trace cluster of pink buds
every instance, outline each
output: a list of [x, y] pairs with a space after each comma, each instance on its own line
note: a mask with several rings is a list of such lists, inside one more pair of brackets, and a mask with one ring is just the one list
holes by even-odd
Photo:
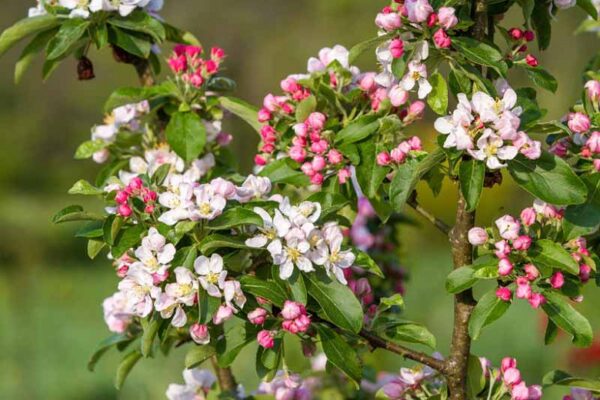
[[420, 138], [416, 136], [414, 136], [409, 139], [400, 143], [399, 145], [390, 152], [386, 151], [381, 152], [377, 156], [377, 161], [378, 165], [383, 166], [387, 166], [393, 163], [394, 164], [400, 165], [405, 163], [407, 159], [414, 156], [416, 152], [422, 151], [422, 144]]
[[[564, 211], [546, 203], [536, 202], [533, 207], [526, 208], [521, 213], [519, 219], [506, 215], [495, 221], [496, 231], [488, 230], [478, 227], [472, 228], [468, 234], [469, 242], [475, 246], [482, 246], [486, 249], [492, 251], [498, 260], [498, 273], [503, 281], [516, 283], [515, 294], [517, 298], [527, 300], [533, 308], [537, 308], [544, 304], [546, 300], [543, 294], [534, 292], [532, 284], [548, 284], [552, 289], [559, 290], [565, 285], [566, 276], [562, 271], [555, 271], [548, 277], [543, 279], [539, 269], [527, 258], [527, 252], [535, 242], [538, 232], [547, 231], [560, 226]], [[586, 262], [589, 252], [586, 247], [585, 239], [579, 238], [562, 245], [580, 265], [579, 280], [585, 284], [590, 278], [591, 268]], [[497, 297], [507, 302], [512, 300], [513, 292], [508, 285], [498, 287], [496, 293]]]
[[306, 310], [303, 304], [289, 300], [284, 303], [284, 305], [280, 315], [284, 320], [282, 324], [282, 329], [293, 334], [306, 332], [309, 328], [311, 323], [311, 319]]
[[516, 27], [509, 29], [508, 33], [513, 42], [513, 53], [511, 56], [514, 58], [522, 58], [525, 62], [525, 63], [531, 67], [537, 67], [539, 63], [536, 57], [531, 54], [524, 55], [528, 49], [527, 43], [533, 41], [535, 38], [535, 33], [530, 30], [524, 30]]
[[116, 269], [116, 273], [119, 278], [124, 278], [127, 274], [131, 265], [136, 261], [126, 252], [120, 257], [114, 261], [114, 265]]
[[527, 386], [525, 381], [522, 380], [521, 374], [517, 367], [517, 359], [506, 357], [501, 361], [501, 377], [503, 382], [509, 390], [512, 400], [538, 400], [542, 398], [542, 388], [538, 385]]
[[133, 213], [133, 208], [130, 201], [134, 198], [140, 199], [145, 205], [144, 212], [151, 215], [154, 211], [156, 202], [158, 197], [157, 193], [144, 186], [142, 179], [138, 177], [134, 177], [131, 181], [125, 188], [116, 193], [115, 200], [118, 205], [117, 209], [117, 213], [124, 218], [130, 217]]
[[199, 89], [211, 76], [216, 74], [219, 70], [220, 65], [225, 56], [224, 52], [221, 48], [215, 47], [211, 49], [210, 58], [205, 60], [201, 58], [203, 51], [202, 47], [180, 44], [174, 47], [174, 52], [168, 60], [168, 64], [171, 70], [185, 82]]

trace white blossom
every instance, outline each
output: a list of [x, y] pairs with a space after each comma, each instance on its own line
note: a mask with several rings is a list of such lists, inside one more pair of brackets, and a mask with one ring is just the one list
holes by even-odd
[[162, 274], [170, 267], [169, 263], [173, 260], [176, 250], [174, 245], [170, 243], [166, 243], [165, 237], [160, 234], [156, 228], [152, 227], [149, 231], [147, 236], [142, 239], [142, 245], [135, 250], [135, 256], [140, 260], [132, 265], [139, 267], [152, 274]]
[[315, 264], [324, 266], [328, 274], [333, 274], [339, 282], [346, 284], [347, 282], [344, 276], [343, 270], [352, 266], [356, 257], [350, 250], [342, 250], [343, 235], [338, 225], [334, 223], [330, 223], [324, 227], [322, 232], [324, 240], [311, 255], [311, 259]]
[[155, 286], [152, 275], [140, 267], [132, 265], [128, 272], [126, 277], [119, 283], [118, 288], [125, 295], [127, 304], [127, 309], [136, 315], [143, 318], [149, 315], [153, 308], [153, 299], [157, 298], [161, 292], [160, 288]]
[[426, 65], [417, 60], [409, 61], [408, 67], [408, 71], [401, 81], [401, 85], [403, 89], [408, 91], [411, 90], [418, 84], [419, 87], [418, 92], [418, 97], [421, 99], [425, 98], [432, 91], [432, 87], [427, 78], [427, 69]]
[[237, 200], [242, 203], [245, 203], [255, 199], [260, 199], [271, 191], [272, 185], [269, 179], [265, 177], [260, 177], [252, 175], [249, 175], [244, 182], [241, 187], [238, 187], [237, 192]]
[[204, 184], [195, 189], [194, 188], [195, 201], [196, 205], [192, 211], [192, 220], [197, 220], [201, 219], [212, 220], [219, 216], [225, 208], [227, 201], [222, 195], [218, 194], [210, 184]]
[[103, 307], [104, 319], [108, 327], [111, 332], [120, 333], [124, 333], [132, 320], [132, 315], [128, 309], [127, 298], [125, 294], [119, 291], [115, 293], [110, 297], [106, 298], [103, 302]]
[[515, 158], [518, 153], [518, 148], [514, 146], [504, 144], [503, 140], [490, 129], [486, 129], [481, 137], [477, 141], [477, 150], [469, 150], [469, 154], [474, 158], [481, 161], [486, 161], [486, 164], [489, 169], [497, 169], [507, 166], [501, 161], [506, 161]]
[[236, 311], [236, 307], [234, 307], [234, 303], [237, 308], [242, 309], [246, 302], [246, 298], [242, 290], [241, 286], [239, 282], [234, 280], [225, 281], [223, 287], [224, 298], [227, 306]]
[[209, 370], [193, 369], [187, 369], [183, 371], [185, 385], [175, 384], [170, 384], [167, 390], [166, 395], [169, 400], [205, 400], [208, 393], [216, 381], [216, 377]]
[[267, 211], [256, 206], [253, 211], [263, 219], [263, 227], [257, 227], [257, 234], [251, 238], [247, 239], [245, 243], [248, 247], [256, 248], [260, 248], [264, 247], [268, 244], [276, 242], [280, 242], [281, 238], [285, 237], [291, 227], [291, 223], [282, 215], [280, 211], [276, 209], [274, 213], [274, 217], [271, 217]]
[[200, 284], [207, 292], [210, 296], [217, 297], [221, 297], [227, 275], [227, 271], [224, 268], [223, 260], [221, 256], [217, 254], [213, 254], [210, 258], [203, 256], [197, 258], [194, 263], [194, 268], [199, 277]]
[[155, 309], [161, 313], [162, 318], [167, 319], [175, 314], [171, 323], [176, 327], [182, 327], [186, 324], [187, 320], [183, 305], [190, 307], [194, 305], [195, 298], [198, 290], [198, 282], [196, 278], [190, 270], [184, 267], [178, 267], [174, 270], [177, 282], [166, 284], [164, 293], [161, 294], [155, 304]]
[[291, 277], [295, 267], [304, 272], [311, 272], [315, 270], [312, 263], [308, 257], [308, 253], [310, 249], [310, 245], [305, 236], [304, 232], [298, 228], [293, 228], [286, 236], [284, 245], [281, 241], [272, 242], [268, 249], [270, 251], [274, 264], [279, 266], [280, 270], [280, 278], [285, 280]]

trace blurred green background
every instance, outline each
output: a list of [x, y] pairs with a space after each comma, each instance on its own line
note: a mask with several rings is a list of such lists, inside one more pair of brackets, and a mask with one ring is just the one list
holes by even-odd
[[[13, 86], [12, 67], [19, 53], [15, 49], [0, 61], [0, 312], [0, 399], [162, 399], [169, 382], [181, 382], [183, 350], [175, 351], [171, 357], [145, 360], [136, 368], [120, 394], [112, 387], [117, 358], [114, 353], [103, 359], [94, 374], [86, 371], [86, 361], [98, 342], [108, 334], [102, 319], [101, 301], [115, 290], [117, 279], [106, 259], [92, 263], [86, 258], [85, 241], [73, 238], [74, 227], [50, 225], [50, 215], [67, 204], [82, 203], [65, 194], [73, 182], [81, 177], [92, 179], [97, 166], [72, 159], [77, 144], [89, 138], [90, 126], [101, 121], [101, 106], [112, 89], [137, 83], [133, 70], [123, 65], [115, 65], [109, 52], [92, 53], [98, 79], [83, 84], [76, 80], [74, 60], [67, 61], [46, 84], [40, 81], [40, 64], [29, 72], [21, 86]], [[279, 80], [290, 73], [305, 71], [307, 58], [323, 47], [339, 43], [348, 47], [375, 35], [374, 16], [385, 1], [331, 0], [223, 0], [217, 1], [167, 0], [163, 14], [166, 20], [194, 32], [206, 46], [220, 45], [227, 51], [227, 74], [239, 83], [238, 96], [258, 104], [266, 92], [278, 90]], [[544, 372], [557, 367], [592, 376], [597, 375], [600, 357], [570, 353], [568, 339], [562, 336], [552, 348], [543, 346], [543, 318], [519, 301], [502, 320], [486, 330], [474, 347], [475, 354], [488, 356], [496, 365], [504, 355], [517, 357], [529, 384], [540, 381]], [[411, 275], [406, 296], [408, 318], [425, 323], [438, 338], [440, 352], [447, 352], [452, 320], [452, 298], [441, 289], [451, 264], [446, 241], [424, 224], [421, 230], [404, 228], [403, 261]], [[551, 48], [540, 56], [540, 62], [557, 76], [561, 86], [556, 96], [543, 92], [540, 100], [551, 118], [559, 118], [580, 95], [580, 74], [588, 60], [600, 47], [594, 36], [574, 37], [572, 33], [584, 15], [575, 9], [560, 13]], [[500, 189], [486, 190], [479, 219], [482, 224], [532, 201], [527, 195], [509, 184]], [[245, 126], [236, 122], [227, 125], [235, 137], [234, 147], [248, 170], [258, 137]], [[447, 186], [440, 197], [434, 200], [423, 187], [425, 205], [449, 222], [453, 215], [455, 192]], [[24, 16], [32, 1], [3, 1], [0, 26], [2, 30]], [[596, 327], [600, 328], [598, 289], [589, 285], [585, 296], [589, 299], [581, 307]], [[251, 364], [240, 360], [234, 368], [251, 391], [257, 382]], [[392, 372], [402, 365], [400, 358], [379, 352], [372, 358]], [[431, 120], [413, 129], [431, 143]], [[375, 67], [372, 55], [362, 58], [360, 66], [366, 69]], [[506, 28], [520, 21], [517, 13], [507, 16]], [[557, 391], [547, 393], [544, 398], [560, 398]], [[526, 83], [517, 75], [516, 86]], [[250, 361], [251, 348], [244, 353]]]

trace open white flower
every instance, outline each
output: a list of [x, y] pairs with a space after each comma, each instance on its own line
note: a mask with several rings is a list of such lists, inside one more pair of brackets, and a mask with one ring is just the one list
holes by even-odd
[[307, 223], [315, 223], [319, 219], [322, 210], [320, 203], [315, 202], [305, 201], [296, 206], [291, 205], [287, 197], [280, 202], [279, 208], [284, 215], [288, 217], [293, 224], [299, 227]]
[[[243, 308], [246, 302], [246, 298], [242, 290], [239, 282], [234, 280], [229, 280], [224, 283], [224, 298], [226, 303], [231, 309], [235, 310]], [[236, 304], [237, 308], [233, 306]]]
[[227, 272], [224, 268], [223, 260], [221, 256], [217, 254], [213, 254], [210, 259], [204, 256], [201, 256], [196, 259], [194, 263], [194, 268], [199, 277], [200, 284], [207, 292], [210, 296], [217, 297], [221, 297], [222, 295], [221, 291], [224, 287], [225, 280], [227, 276]]
[[216, 193], [216, 192], [212, 186], [208, 184], [204, 184], [193, 190], [194, 191], [196, 206], [192, 211], [192, 219], [195, 220], [201, 219], [212, 220], [222, 214], [227, 202], [225, 198], [221, 195]]
[[245, 203], [255, 199], [260, 199], [271, 191], [272, 185], [269, 179], [265, 177], [258, 177], [253, 175], [249, 175], [244, 182], [241, 187], [237, 187], [237, 200], [242, 203]]
[[303, 231], [298, 228], [293, 228], [286, 236], [285, 245], [280, 241], [272, 242], [268, 249], [270, 252], [275, 265], [280, 266], [280, 279], [287, 279], [292, 276], [295, 266], [300, 270], [306, 272], [311, 272], [315, 270], [307, 255], [310, 249], [310, 244], [306, 239]]
[[418, 84], [418, 95], [419, 99], [424, 99], [432, 90], [432, 85], [428, 82], [427, 77], [427, 66], [419, 61], [414, 60], [408, 63], [408, 71], [401, 81], [401, 85], [403, 89], [408, 91], [411, 90]]
[[216, 381], [216, 377], [208, 370], [194, 369], [187, 369], [183, 371], [183, 375], [185, 383], [184, 385], [176, 384], [170, 384], [166, 392], [166, 395], [169, 400], [205, 400], [208, 393]]
[[473, 147], [473, 141], [470, 133], [472, 124], [474, 120], [471, 105], [466, 95], [461, 93], [457, 96], [459, 101], [457, 107], [450, 116], [442, 117], [436, 119], [434, 126], [437, 131], [448, 136], [444, 144], [444, 148], [456, 148], [459, 150], [469, 149]]
[[335, 61], [339, 62], [342, 67], [351, 71], [353, 75], [355, 75], [361, 72], [357, 68], [349, 65], [349, 51], [344, 46], [336, 45], [332, 48], [325, 47], [319, 51], [318, 58], [313, 57], [309, 58], [307, 68], [308, 72], [311, 73], [325, 71], [329, 65]]
[[174, 245], [170, 243], [166, 243], [165, 237], [160, 234], [156, 228], [152, 227], [149, 231], [147, 236], [142, 239], [142, 245], [135, 250], [135, 255], [139, 261], [133, 264], [152, 274], [156, 273], [161, 274], [165, 272], [170, 267], [169, 263], [173, 260], [176, 250]]
[[143, 318], [149, 315], [153, 308], [153, 299], [157, 298], [161, 291], [159, 287], [154, 286], [154, 281], [152, 275], [138, 266], [132, 265], [128, 272], [126, 277], [119, 283], [118, 288], [125, 295], [127, 303], [127, 308], [134, 314]]
[[311, 255], [311, 259], [315, 264], [324, 266], [329, 275], [333, 274], [339, 282], [346, 284], [347, 282], [344, 276], [343, 270], [352, 266], [356, 258], [354, 254], [349, 250], [342, 250], [343, 235], [338, 225], [334, 223], [331, 223], [326, 225], [322, 231], [324, 240]]
[[193, 306], [198, 289], [198, 281], [191, 271], [184, 267], [177, 267], [175, 270], [176, 282], [167, 284], [165, 288], [165, 292], [160, 295], [155, 304], [156, 310], [160, 312], [163, 319], [171, 318], [175, 314], [171, 322], [174, 327], [183, 327], [187, 321], [187, 317], [182, 306], [185, 305], [189, 307]]
[[[178, 185], [169, 185], [169, 191], [161, 193], [158, 198], [158, 203], [169, 209], [158, 218], [159, 221], [171, 226], [182, 220], [192, 219], [192, 213], [191, 211], [194, 205], [192, 200], [193, 196], [193, 185], [186, 183], [181, 183]], [[181, 177], [181, 175], [176, 176]]]
[[127, 296], [122, 292], [118, 291], [103, 301], [103, 307], [104, 319], [108, 327], [111, 332], [120, 333], [124, 333], [132, 320], [132, 315], [129, 310], [127, 304]]
[[273, 218], [267, 211], [256, 206], [253, 211], [263, 219], [263, 227], [257, 227], [257, 234], [251, 238], [247, 239], [245, 243], [248, 247], [257, 248], [262, 248], [275, 242], [280, 242], [280, 238], [285, 237], [291, 227], [290, 221], [285, 218], [279, 210], [275, 210]]
[[502, 161], [510, 160], [516, 157], [518, 153], [518, 148], [514, 146], [504, 145], [503, 140], [490, 129], [486, 129], [481, 137], [477, 140], [477, 150], [469, 150], [469, 154], [474, 158], [481, 161], [485, 160], [488, 168], [493, 169], [498, 169], [506, 166]]

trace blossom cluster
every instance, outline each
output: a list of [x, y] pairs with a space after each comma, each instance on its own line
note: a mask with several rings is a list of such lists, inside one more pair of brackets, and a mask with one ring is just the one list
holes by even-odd
[[564, 158], [574, 156], [583, 161], [583, 165], [589, 165], [592, 172], [596, 172], [600, 171], [600, 129], [595, 122], [594, 118], [600, 110], [599, 102], [600, 100], [600, 81], [596, 80], [588, 80], [585, 85], [585, 96], [589, 107], [582, 107], [578, 106], [571, 112], [566, 115], [562, 121], [571, 134], [567, 135], [561, 134], [553, 140], [550, 151], [560, 157]]
[[[496, 292], [497, 297], [505, 301], [511, 301], [514, 289], [517, 298], [524, 299], [528, 301], [532, 307], [537, 308], [547, 301], [542, 292], [548, 290], [560, 290], [568, 280], [585, 283], [589, 280], [592, 269], [585, 238], [580, 237], [561, 244], [562, 248], [570, 253], [571, 257], [579, 264], [579, 276], [573, 276], [564, 270], [554, 269], [547, 272], [545, 266], [536, 265], [528, 251], [536, 246], [536, 242], [552, 236], [553, 232], [560, 231], [563, 210], [540, 201], [536, 201], [533, 206], [523, 210], [518, 218], [508, 215], [502, 217], [495, 221], [495, 229], [473, 228], [469, 231], [468, 238], [472, 245], [480, 247], [482, 251], [487, 251], [493, 253], [497, 260], [499, 279], [503, 282]], [[574, 299], [581, 301], [581, 297]]]
[[387, 151], [380, 152], [377, 156], [377, 163], [381, 166], [386, 166], [391, 164], [398, 165], [404, 164], [409, 158], [415, 158], [422, 150], [422, 144], [420, 138], [416, 136], [414, 136], [409, 139], [401, 142], [398, 146], [389, 152]]
[[103, 124], [97, 125], [92, 128], [91, 136], [91, 140], [101, 148], [93, 153], [92, 159], [98, 163], [103, 163], [107, 161], [110, 155], [110, 151], [107, 147], [117, 139], [117, 135], [121, 132], [142, 133], [144, 129], [141, 119], [150, 112], [150, 107], [147, 101], [125, 105], [116, 108], [104, 118]]
[[156, 13], [162, 9], [164, 0], [70, 0], [37, 0], [37, 5], [29, 9], [28, 16], [33, 17], [47, 14], [47, 7], [61, 7], [69, 10], [69, 18], [82, 18], [86, 19], [90, 17], [91, 13], [102, 12], [118, 12], [122, 16], [126, 16], [132, 13], [135, 9], [139, 8], [152, 13]]
[[[398, 374], [383, 374], [379, 378], [376, 386], [381, 386], [382, 393], [391, 400], [401, 400], [414, 397], [419, 398], [425, 398], [435, 393], [439, 393], [442, 381], [438, 373], [429, 367], [424, 367], [418, 366], [413, 368], [401, 368]], [[437, 358], [441, 358], [440, 354], [436, 354]]]
[[221, 48], [213, 47], [210, 52], [210, 59], [204, 60], [201, 56], [203, 52], [203, 48], [199, 46], [186, 45], [180, 44], [174, 47], [173, 53], [167, 61], [170, 68], [173, 73], [184, 82], [189, 84], [196, 88], [200, 88], [209, 78], [219, 72], [219, 68], [225, 56], [224, 52]]
[[168, 400], [182, 400], [186, 399], [205, 400], [216, 382], [216, 378], [213, 373], [207, 370], [199, 369], [185, 369], [183, 372], [183, 376], [185, 384], [170, 384], [166, 393]]
[[528, 48], [527, 43], [532, 42], [535, 38], [535, 33], [529, 29], [525, 30], [515, 27], [508, 29], [509, 38], [512, 42], [512, 52], [509, 56], [515, 63], [524, 62], [529, 66], [535, 68], [540, 64], [534, 55], [527, 53]]
[[322, 266], [329, 275], [334, 277], [343, 284], [347, 283], [344, 274], [344, 270], [352, 266], [356, 258], [352, 251], [343, 249], [344, 236], [338, 224], [330, 221], [321, 227], [315, 225], [321, 214], [321, 207], [320, 203], [305, 201], [296, 206], [290, 204], [289, 199], [276, 197], [271, 200], [279, 200], [279, 206], [271, 212], [259, 207], [254, 207], [254, 212], [261, 216], [263, 220], [263, 227], [257, 227], [256, 235], [246, 240], [246, 245], [252, 248], [266, 248], [272, 256], [274, 264], [278, 266], [281, 279], [289, 279], [296, 268], [303, 272], [315, 272], [315, 265]]
[[521, 374], [517, 366], [517, 359], [506, 357], [501, 360], [501, 366], [499, 370], [492, 367], [491, 362], [484, 358], [480, 358], [481, 365], [489, 386], [488, 390], [490, 394], [494, 394], [496, 398], [501, 398], [502, 395], [509, 394], [512, 400], [540, 400], [542, 397], [542, 387], [538, 385], [527, 386], [526, 382], [522, 379]]
[[[281, 327], [283, 331], [293, 334], [304, 333], [309, 330], [311, 323], [311, 318], [308, 314], [304, 305], [290, 300], [286, 300], [281, 311], [279, 316], [282, 320]], [[274, 346], [274, 341], [278, 331], [274, 329], [267, 330], [265, 329], [257, 333], [257, 340], [260, 346], [268, 349]], [[269, 313], [263, 308], [259, 307], [248, 314], [248, 319], [250, 323], [261, 326], [266, 322]]]
[[312, 379], [303, 379], [300, 375], [290, 373], [286, 371], [278, 371], [275, 377], [269, 382], [263, 381], [259, 386], [256, 394], [261, 395], [272, 395], [277, 400], [313, 400], [313, 390], [316, 382]]
[[465, 150], [475, 159], [485, 162], [488, 169], [498, 169], [506, 166], [506, 162], [513, 159], [520, 153], [530, 159], [538, 159], [541, 154], [541, 142], [532, 140], [525, 132], [519, 131], [521, 107], [516, 107], [517, 97], [515, 91], [510, 88], [505, 88], [502, 99], [495, 99], [483, 92], [475, 92], [470, 101], [464, 93], [459, 94], [457, 107], [450, 116], [438, 118], [435, 122], [435, 129], [440, 133], [447, 136], [443, 146], [447, 148], [454, 148], [458, 150]]

